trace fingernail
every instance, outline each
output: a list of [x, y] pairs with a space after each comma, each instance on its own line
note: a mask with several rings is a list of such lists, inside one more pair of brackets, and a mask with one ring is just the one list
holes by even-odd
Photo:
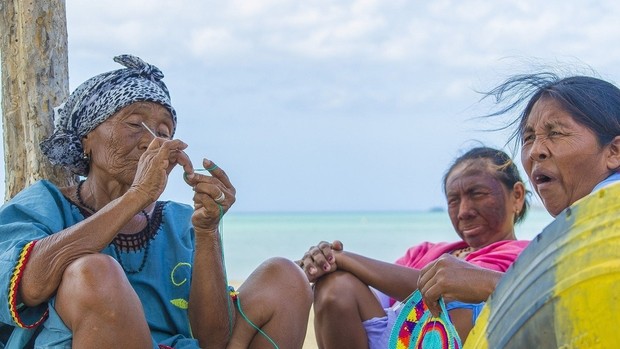
[[331, 268], [329, 264], [325, 264], [323, 267], [324, 272], [325, 271], [329, 271]]
[[331, 262], [329, 263], [334, 262], [334, 256], [330, 256], [328, 259], [328, 261]]
[[308, 272], [312, 275], [316, 274], [317, 271], [315, 267], [309, 267], [308, 270]]

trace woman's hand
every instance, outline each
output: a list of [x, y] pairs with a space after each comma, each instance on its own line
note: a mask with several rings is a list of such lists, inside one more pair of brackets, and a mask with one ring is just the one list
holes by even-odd
[[211, 161], [207, 159], [203, 159], [203, 167], [210, 172], [211, 176], [196, 173], [191, 169], [186, 169], [184, 179], [193, 188], [195, 193], [193, 198], [194, 204], [194, 212], [192, 216], [192, 223], [197, 233], [206, 232], [212, 233], [217, 231], [218, 225], [223, 215], [232, 206], [235, 201], [236, 191], [225, 172]]
[[336, 255], [343, 250], [343, 246], [342, 242], [336, 240], [331, 244], [324, 241], [320, 242], [317, 246], [312, 246], [304, 255], [301, 260], [295, 261], [304, 271], [309, 281], [314, 282], [324, 275], [336, 271], [337, 269]]
[[178, 139], [172, 140], [157, 137], [152, 140], [147, 149], [142, 155], [138, 163], [137, 169], [131, 189], [143, 194], [145, 198], [145, 204], [149, 204], [157, 200], [163, 192], [167, 184], [169, 174], [176, 165], [181, 165], [186, 172], [193, 173], [193, 169], [191, 161], [187, 155], [183, 150], [187, 148], [187, 144]]
[[458, 258], [449, 254], [444, 254], [434, 262], [422, 269], [418, 281], [418, 287], [423, 297], [425, 303], [434, 316], [438, 316], [440, 312], [438, 300], [441, 296], [446, 303], [456, 300], [467, 303], [479, 303], [487, 300], [503, 273], [480, 267]]

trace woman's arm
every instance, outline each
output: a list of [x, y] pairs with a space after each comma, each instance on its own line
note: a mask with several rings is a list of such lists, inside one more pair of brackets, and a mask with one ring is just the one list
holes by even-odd
[[35, 306], [48, 300], [56, 291], [62, 279], [63, 274], [68, 265], [80, 257], [85, 255], [99, 252], [107, 246], [114, 238], [119, 230], [136, 214], [145, 206], [144, 201], [138, 198], [139, 194], [129, 192], [123, 196], [113, 201], [92, 216], [77, 224], [55, 234], [49, 236], [38, 241], [34, 247], [23, 273], [19, 289], [22, 302], [29, 306]]
[[339, 270], [343, 270], [351, 273], [367, 285], [372, 287], [397, 300], [402, 301], [417, 289], [417, 281], [420, 274], [419, 270], [387, 262], [376, 260], [353, 253], [344, 251], [335, 255]]
[[417, 288], [417, 281], [419, 277], [419, 270], [373, 259], [353, 253], [344, 251], [341, 241], [335, 241], [331, 244], [323, 241], [316, 246], [311, 247], [297, 263], [305, 272], [310, 282], [314, 282], [324, 275], [337, 270], [346, 271], [354, 275], [365, 284], [374, 288], [397, 300], [403, 300]]
[[189, 317], [193, 335], [198, 339], [201, 347], [224, 347], [230, 337], [234, 322], [235, 310], [228, 294], [221, 249], [221, 243], [218, 231], [196, 231], [196, 249], [192, 271], [192, 280], [189, 301]]
[[189, 176], [185, 179], [194, 189], [194, 213], [191, 218], [195, 233], [195, 250], [194, 263], [192, 269], [192, 282], [190, 288], [189, 306], [188, 311], [192, 333], [199, 342], [201, 347], [225, 347], [231, 335], [236, 313], [228, 293], [225, 274], [225, 267], [222, 254], [222, 245], [218, 229], [219, 223], [223, 215], [235, 201], [235, 190], [224, 171], [217, 167], [211, 161], [204, 159], [203, 166], [210, 170], [211, 176], [195, 174]]

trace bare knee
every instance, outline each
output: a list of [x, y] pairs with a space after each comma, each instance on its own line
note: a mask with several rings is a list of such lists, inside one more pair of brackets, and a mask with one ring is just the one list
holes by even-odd
[[[347, 272], [337, 271], [324, 276], [315, 283], [314, 290], [314, 303], [315, 311], [319, 311], [323, 309], [331, 309], [337, 311], [343, 310], [351, 305], [351, 301], [359, 291], [360, 287], [367, 288], [362, 282], [353, 275]], [[342, 295], [348, 295], [345, 297]]]
[[293, 262], [285, 258], [275, 257], [265, 261], [253, 272], [239, 289], [241, 302], [247, 305], [250, 313], [256, 314], [258, 322], [266, 321], [274, 316], [286, 314], [306, 314], [306, 319], [312, 304], [312, 291], [309, 283], [303, 271]]
[[[257, 269], [257, 271], [270, 273], [272, 275], [278, 277], [285, 277], [291, 276], [296, 279], [298, 278], [303, 279], [302, 276], [305, 277], [301, 268], [292, 261], [288, 259], [281, 257], [272, 257], [263, 262]], [[304, 283], [308, 283], [307, 278]]]
[[79, 298], [86, 296], [84, 302], [93, 297], [92, 293], [99, 294], [106, 292], [114, 292], [120, 288], [123, 284], [128, 284], [126, 277], [117, 262], [110, 256], [103, 254], [93, 254], [79, 258], [70, 264], [64, 272], [61, 287], [68, 288], [65, 292], [72, 293]]
[[245, 288], [251, 288], [253, 293], [263, 294], [266, 298], [275, 300], [274, 302], [281, 303], [285, 298], [287, 302], [296, 301], [307, 305], [308, 310], [312, 302], [312, 291], [309, 283], [301, 268], [292, 261], [281, 257], [275, 257], [269, 259], [262, 263], [243, 285], [241, 291]]
[[81, 317], [89, 312], [97, 312], [101, 318], [108, 317], [110, 322], [123, 315], [123, 308], [127, 307], [127, 302], [139, 301], [120, 266], [112, 257], [102, 254], [92, 254], [80, 258], [69, 265], [65, 271], [56, 296], [56, 307], [59, 314], [68, 325], [77, 317]]

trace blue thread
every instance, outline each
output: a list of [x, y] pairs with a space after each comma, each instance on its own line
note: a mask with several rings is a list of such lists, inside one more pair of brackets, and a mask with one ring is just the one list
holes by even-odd
[[[219, 210], [219, 226], [220, 236], [221, 258], [222, 266], [225, 280], [225, 284], [228, 285], [227, 271], [225, 265], [225, 259], [223, 245], [223, 217], [224, 213], [222, 205], [217, 203]], [[229, 341], [232, 336], [233, 328], [232, 310], [230, 303], [230, 298], [227, 293], [227, 305], [229, 325]]]
[[217, 169], [218, 167], [214, 162], [213, 165], [211, 167], [204, 169], [207, 171], [211, 171]]
[[218, 166], [216, 165], [213, 167], [211, 167], [207, 169], [195, 168], [192, 170], [195, 172], [202, 172], [211, 171], [218, 168]]
[[[232, 292], [234, 292], [234, 287], [228, 285], [227, 272], [225, 266], [225, 261], [223, 245], [223, 216], [224, 214], [222, 205], [218, 203], [218, 207], [220, 211], [219, 216], [220, 221], [219, 225], [221, 245], [221, 255], [223, 267], [224, 276], [227, 287], [227, 295]], [[237, 308], [245, 321], [251, 326], [255, 329], [273, 345], [275, 349], [279, 349], [276, 343], [263, 331], [258, 327], [246, 316], [241, 307], [239, 295], [237, 293], [236, 300]], [[232, 336], [233, 326], [232, 320], [233, 316], [231, 306], [230, 308], [231, 297], [227, 297], [227, 303], [230, 333], [229, 334], [229, 341]]]
[[249, 324], [263, 336], [275, 347], [273, 348], [279, 349], [279, 348], [275, 342], [263, 331], [258, 327], [246, 316], [241, 307], [241, 304], [239, 296], [237, 294], [237, 301], [236, 299], [237, 308], [244, 319], [248, 324]]

